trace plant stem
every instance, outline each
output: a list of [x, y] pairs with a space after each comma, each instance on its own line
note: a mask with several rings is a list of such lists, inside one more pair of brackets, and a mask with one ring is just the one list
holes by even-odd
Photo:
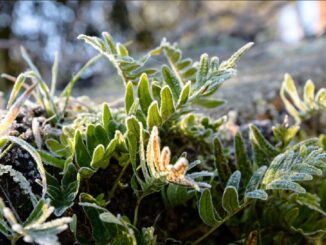
[[134, 213], [134, 220], [133, 225], [135, 226], [137, 225], [138, 217], [138, 213], [140, 204], [142, 200], [146, 195], [141, 195], [137, 200], [137, 201]]
[[1, 159], [7, 154], [9, 150], [13, 147], [14, 143], [11, 143], [11, 144], [7, 146], [5, 150], [1, 152], [0, 156], [0, 160]]
[[240, 211], [244, 209], [245, 207], [249, 205], [250, 202], [245, 202], [244, 204], [239, 207], [236, 211], [226, 216], [225, 218], [215, 225], [207, 232], [202, 236], [199, 238], [193, 243], [191, 244], [195, 245], [198, 244], [208, 237], [211, 234], [223, 224], [229, 219]]
[[113, 198], [114, 194], [115, 191], [118, 185], [121, 178], [126, 170], [130, 163], [130, 161], [126, 162], [122, 170], [121, 170], [119, 175], [115, 181], [112, 188], [109, 193], [109, 200], [111, 200]]

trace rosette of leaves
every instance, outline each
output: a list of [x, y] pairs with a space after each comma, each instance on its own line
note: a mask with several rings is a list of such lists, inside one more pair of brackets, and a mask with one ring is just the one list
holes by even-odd
[[60, 141], [53, 139], [46, 140], [46, 144], [50, 152], [41, 151], [41, 154], [45, 162], [49, 164], [64, 169], [70, 162], [74, 161], [78, 170], [78, 173], [84, 178], [89, 178], [100, 168], [104, 169], [108, 167], [111, 157], [118, 152], [123, 153], [127, 153], [127, 148], [124, 137], [120, 130], [122, 130], [121, 125], [114, 120], [110, 110], [108, 104], [104, 104], [102, 108], [101, 117], [100, 121], [96, 118], [93, 122], [83, 123], [76, 127], [76, 123], [64, 129], [65, 133], [61, 134]]

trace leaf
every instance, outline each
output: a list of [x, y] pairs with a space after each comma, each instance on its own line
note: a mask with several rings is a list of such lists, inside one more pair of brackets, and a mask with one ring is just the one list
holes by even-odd
[[226, 102], [223, 100], [217, 100], [201, 98], [196, 98], [198, 99], [193, 100], [193, 103], [197, 104], [203, 107], [210, 108], [215, 108], [220, 106], [224, 104]]
[[146, 114], [150, 105], [152, 102], [152, 98], [150, 94], [149, 87], [149, 83], [147, 75], [144, 72], [140, 78], [140, 80], [138, 86], [138, 94], [140, 105], [142, 109], [142, 111]]
[[222, 204], [223, 209], [229, 213], [227, 214], [231, 214], [234, 213], [238, 208], [239, 210], [239, 205], [238, 194], [237, 189], [233, 186], [227, 186], [224, 191], [223, 193]]
[[314, 83], [310, 80], [308, 80], [305, 85], [304, 90], [304, 101], [310, 108], [314, 108], [314, 97], [315, 87]]
[[42, 159], [45, 163], [46, 164], [62, 169], [64, 168], [65, 160], [60, 159], [56, 157], [51, 154], [41, 150], [42, 151], [38, 151]]
[[81, 134], [79, 130], [77, 130], [75, 134], [74, 140], [75, 144], [75, 159], [77, 163], [80, 167], [89, 167], [91, 162], [91, 157], [83, 141]]
[[250, 177], [252, 174], [252, 166], [246, 151], [246, 147], [243, 139], [240, 133], [241, 132], [237, 132], [234, 139], [235, 152], [235, 156], [237, 167], [240, 171], [242, 173], [244, 185], [248, 182]]
[[16, 98], [20, 91], [20, 90], [24, 83], [26, 79], [25, 75], [24, 74], [20, 74], [17, 78], [15, 82], [14, 87], [12, 88], [10, 96], [8, 101], [7, 108], [10, 108], [14, 102]]
[[163, 79], [167, 85], [168, 85], [172, 92], [174, 100], [174, 102], [177, 102], [180, 94], [181, 92], [181, 86], [180, 82], [174, 75], [167, 66], [163, 66], [162, 69], [162, 75]]
[[227, 159], [225, 158], [223, 150], [222, 145], [218, 137], [215, 137], [213, 141], [214, 152], [215, 158], [215, 165], [218, 172], [218, 175], [221, 182], [223, 186], [226, 184], [231, 174], [231, 171], [229, 167]]
[[153, 126], [160, 126], [162, 122], [162, 119], [159, 113], [159, 110], [157, 101], [153, 101], [150, 106], [148, 110], [147, 117], [147, 126], [150, 130]]
[[110, 212], [103, 212], [105, 213], [101, 213], [100, 216], [99, 216], [102, 221], [106, 223], [117, 224], [117, 225], [124, 226], [124, 224], [115, 216]]
[[92, 159], [90, 164], [93, 168], [97, 168], [101, 167], [100, 165], [102, 160], [103, 160], [105, 153], [105, 149], [103, 145], [98, 145], [93, 152]]
[[255, 125], [252, 124], [248, 127], [250, 127], [250, 138], [265, 154], [266, 155], [270, 157], [274, 157], [279, 153], [275, 148], [275, 147], [270, 144], [265, 138], [259, 130]]
[[277, 180], [273, 181], [267, 185], [266, 184], [266, 188], [267, 190], [271, 189], [286, 190], [290, 190], [294, 192], [301, 193], [305, 193], [305, 189], [298, 184], [297, 183], [285, 180]]
[[324, 158], [322, 147], [321, 149], [318, 139], [308, 139], [310, 140], [303, 141], [292, 147], [283, 153], [274, 158], [267, 170], [264, 177], [262, 181], [262, 185], [265, 186], [265, 189], [272, 189], [289, 190], [300, 193], [304, 193], [305, 189], [298, 184], [297, 181], [303, 181], [312, 180], [313, 175], [320, 175], [322, 172], [320, 168], [324, 169], [326, 165], [326, 154]]
[[173, 184], [171, 184], [167, 186], [166, 191], [166, 203], [168, 207], [174, 207], [176, 206], [185, 204], [187, 201], [193, 197], [193, 194], [188, 192], [188, 188]]
[[57, 156], [62, 157], [70, 155], [71, 153], [67, 145], [64, 145], [58, 142], [57, 140], [50, 138], [51, 139], [47, 139], [45, 142], [46, 147], [50, 150], [50, 152]]
[[236, 64], [236, 63], [244, 53], [248, 51], [254, 44], [255, 43], [251, 42], [246, 44], [237, 51], [227, 60], [222, 62], [220, 66], [219, 65], [219, 69], [227, 69], [234, 68]]
[[202, 193], [200, 198], [198, 208], [200, 217], [204, 222], [206, 224], [210, 226], [213, 226], [219, 223], [220, 218], [217, 213], [216, 209], [214, 208], [210, 191], [211, 190], [205, 189]]
[[48, 195], [51, 199], [51, 203], [55, 208], [55, 212], [54, 212], [56, 216], [60, 216], [69, 208], [74, 204], [74, 201], [77, 196], [79, 190], [80, 182], [80, 177], [76, 168], [73, 163], [69, 163], [66, 168], [60, 183], [57, 179], [49, 174], [47, 175], [48, 181]]
[[231, 214], [236, 211], [239, 207], [239, 203], [238, 190], [240, 182], [241, 174], [241, 172], [239, 171], [235, 171], [230, 177], [227, 184], [225, 189], [224, 190], [222, 200], [222, 206], [224, 210]]
[[208, 73], [209, 69], [208, 55], [205, 53], [206, 54], [202, 54], [200, 59], [199, 66], [197, 70], [196, 79], [196, 86], [199, 87], [203, 86], [204, 85], [206, 81], [206, 77]]
[[160, 113], [163, 120], [164, 121], [168, 120], [170, 116], [174, 113], [175, 109], [173, 100], [172, 93], [169, 87], [168, 86], [164, 86], [161, 91], [161, 104]]
[[293, 194], [288, 198], [291, 200], [299, 204], [300, 205], [305, 206], [312, 210], [316, 211], [323, 215], [324, 217], [326, 216], [326, 212], [321, 208], [321, 200], [316, 194], [308, 193], [302, 193], [300, 194]]
[[112, 115], [110, 111], [109, 105], [106, 103], [103, 104], [102, 113], [102, 123], [105, 130], [108, 131], [109, 127], [109, 123], [112, 119]]
[[129, 114], [130, 109], [134, 102], [134, 95], [133, 86], [132, 82], [129, 81], [126, 86], [125, 97], [125, 109], [127, 114]]
[[177, 107], [179, 108], [184, 105], [187, 101], [189, 97], [191, 89], [191, 83], [189, 80], [184, 87], [183, 87], [177, 103]]
[[253, 190], [255, 191], [247, 192], [245, 193], [245, 197], [247, 198], [256, 199], [267, 200], [268, 198], [268, 194], [263, 190]]
[[256, 170], [250, 179], [246, 187], [246, 192], [251, 192], [257, 190], [262, 180], [267, 169], [267, 166], [262, 166]]

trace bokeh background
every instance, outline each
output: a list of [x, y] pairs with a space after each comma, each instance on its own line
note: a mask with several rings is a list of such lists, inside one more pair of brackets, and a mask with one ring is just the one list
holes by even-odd
[[[55, 51], [59, 52], [60, 61], [59, 70], [59, 89], [64, 87], [72, 75], [90, 58], [95, 54], [95, 50], [75, 38], [81, 33], [99, 36], [102, 31], [109, 31], [118, 42], [128, 43], [132, 54], [137, 55], [159, 44], [164, 36], [171, 42], [177, 42], [184, 50], [184, 55], [197, 59], [204, 52], [226, 58], [242, 45], [250, 41], [256, 42], [254, 48], [240, 61], [238, 77], [229, 82], [220, 95], [230, 101], [230, 107], [247, 106], [262, 99], [274, 99], [284, 73], [289, 72], [301, 83], [310, 78], [314, 79], [318, 86], [325, 85], [326, 77], [326, 61], [325, 57], [326, 39], [324, 35], [326, 23], [326, 2], [320, 1], [128, 1], [124, 0], [106, 1], [66, 1], [0, 1], [0, 72], [16, 76], [27, 68], [21, 57], [20, 46], [25, 46], [33, 60], [44, 76], [49, 78]], [[74, 94], [85, 94], [101, 100], [110, 100], [120, 95], [123, 91], [113, 68], [106, 60], [102, 60], [84, 74], [78, 84]], [[0, 77], [0, 90], [7, 91], [13, 84]], [[163, 60], [153, 58], [152, 62], [160, 66]], [[238, 100], [242, 103], [237, 105]]]

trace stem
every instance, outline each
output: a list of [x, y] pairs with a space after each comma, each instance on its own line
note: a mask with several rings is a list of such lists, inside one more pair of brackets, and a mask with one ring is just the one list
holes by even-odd
[[126, 162], [122, 170], [121, 170], [119, 175], [115, 181], [112, 188], [109, 193], [109, 199], [110, 201], [113, 197], [116, 189], [118, 185], [121, 178], [126, 170], [130, 163], [130, 161], [129, 161], [127, 162]]
[[225, 218], [215, 225], [207, 232], [193, 243], [191, 244], [195, 245], [198, 244], [208, 237], [211, 234], [223, 224], [229, 219], [240, 211], [244, 209], [250, 202], [247, 202], [242, 205], [234, 212], [226, 216]]
[[137, 201], [134, 213], [134, 220], [133, 225], [135, 226], [137, 225], [138, 217], [138, 213], [140, 204], [142, 200], [146, 195], [141, 195], [137, 200]]
[[13, 147], [14, 143], [12, 143], [8, 145], [5, 150], [1, 152], [0, 157], [1, 160], [9, 151], [9, 150]]

